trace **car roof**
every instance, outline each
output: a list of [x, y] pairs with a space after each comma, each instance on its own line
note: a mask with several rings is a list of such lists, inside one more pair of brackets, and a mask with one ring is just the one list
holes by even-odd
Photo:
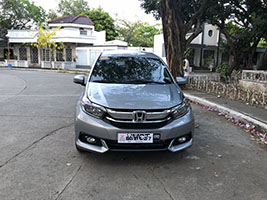
[[150, 52], [140, 51], [123, 50], [112, 50], [108, 51], [104, 51], [101, 56], [102, 57], [142, 57], [151, 58], [160, 59], [159, 57], [154, 54]]

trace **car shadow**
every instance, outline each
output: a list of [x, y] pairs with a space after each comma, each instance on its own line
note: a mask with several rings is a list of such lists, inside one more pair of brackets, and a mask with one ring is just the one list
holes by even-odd
[[194, 153], [197, 152], [197, 147], [192, 147], [185, 150], [180, 151], [175, 153], [167, 151], [139, 152], [107, 152], [103, 154], [95, 153], [91, 152], [87, 153], [88, 152], [84, 153], [84, 163], [85, 165], [89, 164], [90, 165], [93, 161], [94, 165], [99, 166], [108, 165], [112, 167], [130, 166], [132, 167], [136, 166], [151, 167], [155, 167], [171, 163], [175, 163], [175, 164], [179, 165], [179, 163], [184, 163], [184, 162], [189, 159], [185, 159], [196, 154]]

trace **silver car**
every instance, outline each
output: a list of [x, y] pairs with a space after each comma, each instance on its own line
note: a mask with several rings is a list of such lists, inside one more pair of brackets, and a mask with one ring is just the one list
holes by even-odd
[[99, 56], [91, 70], [88, 79], [82, 75], [78, 75], [74, 77], [74, 82], [85, 86], [84, 91], [78, 102], [76, 109], [75, 122], [75, 144], [78, 151], [92, 151], [102, 153], [109, 151], [157, 151], [168, 150], [175, 152], [190, 147], [193, 141], [194, 123], [194, 119], [190, 104], [183, 94], [168, 68], [160, 58], [152, 53], [142, 52], [116, 51], [106, 51]]

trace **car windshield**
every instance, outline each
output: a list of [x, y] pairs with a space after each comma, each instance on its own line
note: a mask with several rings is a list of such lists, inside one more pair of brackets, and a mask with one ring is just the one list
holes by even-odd
[[172, 79], [165, 65], [159, 59], [142, 57], [117, 57], [111, 56], [113, 57], [100, 57], [96, 63], [91, 76], [90, 82], [111, 83], [124, 84], [168, 84], [173, 83]]

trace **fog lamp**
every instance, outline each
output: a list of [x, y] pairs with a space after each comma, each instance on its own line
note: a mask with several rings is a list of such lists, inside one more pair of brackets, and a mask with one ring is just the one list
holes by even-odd
[[179, 140], [178, 141], [181, 143], [185, 142], [187, 138], [185, 137], [181, 137], [177, 139]]
[[85, 138], [88, 143], [95, 144], [96, 143], [96, 139], [92, 137], [86, 136]]

